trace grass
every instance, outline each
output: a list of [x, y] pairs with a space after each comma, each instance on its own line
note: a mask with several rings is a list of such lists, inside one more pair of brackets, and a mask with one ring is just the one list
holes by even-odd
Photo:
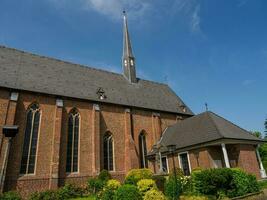
[[262, 180], [264, 181], [260, 181], [258, 182], [261, 190], [263, 189], [267, 189], [267, 180]]

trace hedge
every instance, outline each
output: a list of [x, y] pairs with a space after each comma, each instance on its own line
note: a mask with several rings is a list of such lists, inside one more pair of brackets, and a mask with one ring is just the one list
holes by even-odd
[[244, 195], [249, 193], [258, 192], [259, 190], [259, 186], [255, 176], [248, 174], [242, 170], [238, 169], [221, 168], [219, 169], [210, 169], [198, 171], [192, 173], [193, 189], [195, 193], [206, 195], [213, 195], [219, 197], [223, 196], [227, 196], [231, 198]]

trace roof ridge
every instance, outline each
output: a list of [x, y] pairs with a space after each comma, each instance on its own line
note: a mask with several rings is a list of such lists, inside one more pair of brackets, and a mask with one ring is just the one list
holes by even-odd
[[[38, 54], [23, 50], [11, 47], [3, 46], [5, 45], [0, 45], [0, 48], [3, 48], [8, 49], [14, 51], [20, 52], [21, 53], [30, 55], [35, 56], [41, 58], [43, 58], [53, 60], [55, 61], [64, 63], [74, 65], [81, 68], [89, 69], [106, 73], [112, 74], [123, 77], [123, 74], [118, 73], [110, 71], [104, 69], [98, 68], [94, 66], [90, 66], [88, 65], [75, 63], [70, 61], [66, 61], [62, 59]], [[154, 84], [162, 85], [166, 86], [170, 88], [169, 85], [164, 83], [150, 80], [138, 78], [138, 80], [140, 80], [153, 83]]]
[[213, 123], [213, 124], [221, 137], [224, 138], [225, 138], [223, 135], [223, 133], [222, 135], [217, 125], [214, 120], [210, 115], [210, 114], [214, 112], [208, 111], [206, 112], [203, 113], [207, 113], [208, 116]]
[[245, 129], [241, 127], [226, 119], [211, 111], [208, 111], [211, 113], [224, 120], [230, 123], [236, 127], [242, 129], [244, 131], [249, 133], [249, 134], [255, 137], [253, 134], [250, 133], [252, 132], [245, 130], [247, 129]]

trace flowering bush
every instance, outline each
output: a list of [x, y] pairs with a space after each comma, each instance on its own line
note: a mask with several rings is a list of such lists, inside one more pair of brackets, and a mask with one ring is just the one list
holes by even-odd
[[149, 169], [132, 169], [134, 170], [130, 170], [127, 175], [125, 179], [125, 184], [131, 184], [136, 185], [139, 180], [144, 179], [151, 179], [153, 175], [152, 171]]
[[112, 179], [108, 181], [105, 187], [106, 188], [114, 190], [117, 190], [121, 185], [121, 184], [118, 180]]
[[145, 195], [146, 192], [153, 189], [156, 190], [157, 190], [157, 187], [154, 180], [150, 179], [143, 179], [139, 181], [138, 180], [137, 187], [138, 189], [142, 195]]
[[144, 200], [166, 200], [166, 199], [162, 192], [161, 192], [157, 190], [153, 189], [151, 190], [150, 190], [145, 193]]

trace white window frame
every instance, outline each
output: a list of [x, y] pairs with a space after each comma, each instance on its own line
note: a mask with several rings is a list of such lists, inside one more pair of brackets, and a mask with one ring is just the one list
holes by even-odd
[[[112, 141], [112, 150], [113, 156], [112, 154], [113, 164], [113, 168], [112, 170], [108, 169], [106, 169], [110, 172], [114, 172], [116, 171], [115, 168], [115, 150], [114, 143], [115, 145], [113, 133], [112, 135], [111, 132], [109, 132], [110, 134], [108, 138], [106, 139], [109, 140], [111, 139]], [[107, 157], [108, 155], [108, 168], [110, 168], [109, 163], [110, 163], [109, 161], [110, 159], [109, 150], [108, 150], [107, 154], [108, 153]], [[108, 147], [107, 145], [107, 149], [109, 149], [109, 141], [108, 143], [107, 141]], [[107, 131], [106, 133], [108, 133]]]
[[[166, 158], [167, 169], [167, 173], [169, 173], [169, 168], [168, 157], [166, 156], [162, 156], [161, 159]], [[161, 161], [163, 164], [162, 160]], [[163, 168], [163, 165], [162, 166]], [[163, 170], [163, 169], [162, 168], [162, 170]]]
[[189, 170], [191, 175], [191, 165], [188, 151], [186, 151], [178, 153], [179, 166], [184, 172], [184, 168], [183, 170], [182, 165], [180, 157], [181, 154], [186, 154], [187, 156], [189, 168]]

